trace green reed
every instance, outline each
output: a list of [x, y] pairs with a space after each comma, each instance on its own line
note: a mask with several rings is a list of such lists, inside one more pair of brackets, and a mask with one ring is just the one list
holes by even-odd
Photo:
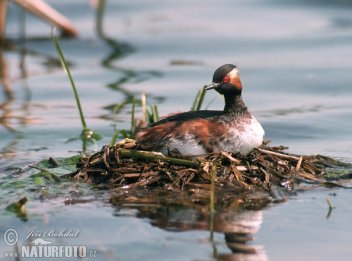
[[[88, 128], [86, 122], [81, 104], [79, 95], [73, 78], [62, 51], [58, 37], [52, 33], [52, 39], [56, 48], [61, 65], [66, 73], [71, 85], [74, 95], [79, 113], [80, 118], [82, 127], [82, 132], [79, 138], [84, 142], [83, 145], [85, 151], [87, 142], [94, 142], [100, 140], [102, 136]], [[136, 128], [136, 120], [135, 116], [136, 112], [136, 101], [134, 97], [133, 97], [131, 102], [132, 106], [131, 115], [131, 127], [129, 131], [124, 129], [118, 129], [115, 127], [114, 133], [111, 138], [110, 145], [114, 145], [119, 137], [120, 135], [124, 138], [132, 138], [135, 136]], [[147, 102], [147, 98], [145, 94], [142, 94], [141, 103], [144, 120], [147, 124], [155, 123], [160, 120], [157, 104], [151, 104], [148, 110]], [[198, 111], [200, 110], [204, 100], [206, 90], [203, 88], [199, 90], [194, 100], [191, 110], [194, 111]], [[121, 109], [122, 105], [120, 104], [113, 109], [117, 111]], [[68, 141], [75, 140], [78, 138], [73, 138]], [[101, 20], [99, 24], [98, 28], [101, 27]]]
[[211, 180], [210, 189], [210, 212], [212, 212], [212, 214], [215, 210], [215, 188], [216, 170], [216, 164], [213, 164], [212, 162], [210, 169]]
[[199, 90], [196, 96], [192, 106], [191, 109], [191, 111], [199, 111], [201, 108], [202, 104], [203, 104], [206, 92], [205, 88], [203, 88]]
[[156, 104], [152, 104], [150, 107], [150, 109], [148, 109], [147, 101], [147, 97], [145, 93], [143, 93], [141, 97], [141, 102], [142, 110], [144, 118], [145, 123], [149, 124], [157, 122], [160, 119], [157, 105]]
[[[71, 85], [74, 95], [79, 113], [80, 118], [82, 127], [82, 131], [79, 138], [83, 141], [83, 151], [85, 151], [87, 146], [87, 143], [91, 143], [99, 140], [103, 137], [98, 133], [93, 131], [87, 127], [87, 124], [84, 115], [79, 96], [75, 83], [69, 68], [66, 61], [62, 50], [60, 44], [58, 37], [54, 34], [54, 28], [52, 31], [52, 40], [54, 44], [57, 51], [60, 62], [62, 67], [66, 73]], [[77, 138], [73, 138], [75, 139], [71, 139], [68, 141], [74, 140]]]
[[210, 188], [210, 201], [209, 205], [210, 213], [209, 227], [210, 233], [210, 239], [213, 243], [214, 239], [214, 224], [215, 206], [215, 188], [216, 170], [216, 165], [215, 163], [211, 163], [210, 168], [211, 181]]
[[131, 128], [130, 133], [131, 131], [131, 136], [134, 137], [136, 128], [135, 123], [135, 109], [136, 101], [134, 97], [132, 99], [132, 103], [131, 118]]

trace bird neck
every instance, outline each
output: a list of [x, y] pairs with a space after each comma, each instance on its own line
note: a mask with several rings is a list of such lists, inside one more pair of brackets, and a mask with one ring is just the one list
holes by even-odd
[[242, 99], [241, 93], [236, 95], [225, 95], [225, 103], [224, 112], [227, 113], [231, 113], [231, 112], [235, 113], [239, 113], [247, 111], [247, 108]]

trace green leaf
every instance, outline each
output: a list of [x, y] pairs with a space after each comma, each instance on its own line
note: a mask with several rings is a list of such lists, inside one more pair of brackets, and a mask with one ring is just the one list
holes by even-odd
[[116, 142], [119, 134], [121, 132], [119, 130], [115, 130], [114, 134], [110, 142], [111, 147], [112, 146], [115, 145]]
[[37, 176], [35, 177], [34, 178], [34, 183], [39, 186], [44, 186], [45, 184], [45, 183], [42, 177]]
[[102, 135], [97, 132], [94, 132], [93, 130], [92, 138], [96, 140], [97, 141], [101, 140], [103, 137], [103, 135]]
[[59, 183], [60, 181], [59, 177], [54, 174], [54, 173], [44, 170], [32, 175], [32, 179], [33, 177], [35, 181], [37, 177], [38, 178], [44, 178], [49, 181], [51, 182], [55, 182]]

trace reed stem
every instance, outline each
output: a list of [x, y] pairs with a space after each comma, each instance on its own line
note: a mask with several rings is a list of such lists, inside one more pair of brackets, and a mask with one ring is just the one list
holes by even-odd
[[145, 93], [142, 93], [141, 98], [141, 104], [143, 113], [144, 121], [144, 122], [149, 123], [149, 119], [147, 107], [147, 98]]
[[158, 120], [159, 122], [159, 115], [157, 105], [153, 104], [151, 106], [151, 110], [153, 123], [157, 122]]
[[118, 136], [120, 132], [119, 130], [115, 130], [115, 131], [111, 139], [110, 144], [112, 146], [114, 146], [117, 140]]
[[180, 159], [178, 158], [168, 157], [151, 152], [123, 149], [122, 148], [117, 150], [120, 158], [132, 158], [137, 159], [150, 160], [154, 161], [158, 160], [171, 163], [172, 164], [189, 167], [194, 168], [198, 168], [200, 165], [200, 163], [196, 161], [190, 160]]
[[8, 1], [6, 0], [0, 0], [0, 42], [5, 39], [5, 35], [6, 21], [7, 9]]
[[206, 91], [205, 88], [201, 88], [203, 89], [199, 90], [196, 96], [192, 106], [191, 109], [191, 111], [198, 111], [200, 110], [204, 100]]
[[216, 166], [215, 164], [211, 164], [210, 172], [211, 178], [210, 195], [210, 212], [213, 213], [215, 212], [215, 186], [216, 170]]
[[132, 104], [131, 119], [131, 136], [133, 137], [135, 133], [135, 106], [136, 100], [135, 102], [135, 97], [133, 97], [132, 100]]
[[85, 119], [80, 101], [79, 95], [72, 76], [69, 68], [67, 64], [58, 39], [56, 35], [55, 37], [54, 30], [53, 28], [52, 33], [52, 39], [57, 50], [60, 62], [68, 77], [72, 88], [73, 90], [77, 106], [77, 107], [79, 111], [80, 118], [83, 129], [87, 129], [87, 125]]

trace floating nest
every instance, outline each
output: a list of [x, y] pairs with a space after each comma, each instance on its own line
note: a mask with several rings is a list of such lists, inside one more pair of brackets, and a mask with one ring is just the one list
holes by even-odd
[[156, 152], [150, 152], [136, 150], [134, 140], [126, 139], [114, 146], [106, 146], [100, 151], [88, 157], [83, 157], [79, 165], [79, 170], [72, 174], [75, 179], [92, 183], [105, 188], [113, 188], [114, 195], [118, 197], [133, 189], [141, 188], [154, 189], [161, 189], [176, 192], [187, 192], [207, 197], [211, 191], [221, 191], [233, 194], [245, 193], [249, 194], [268, 193], [276, 198], [280, 198], [279, 194], [283, 192], [294, 192], [299, 184], [309, 184], [329, 186], [342, 186], [326, 179], [327, 169], [344, 165], [344, 164], [331, 158], [319, 155], [311, 156], [303, 156], [284, 152], [288, 148], [264, 145], [260, 148], [254, 150], [247, 155], [235, 154], [225, 152], [210, 154], [203, 157], [192, 158], [188, 157], [168, 157]]

